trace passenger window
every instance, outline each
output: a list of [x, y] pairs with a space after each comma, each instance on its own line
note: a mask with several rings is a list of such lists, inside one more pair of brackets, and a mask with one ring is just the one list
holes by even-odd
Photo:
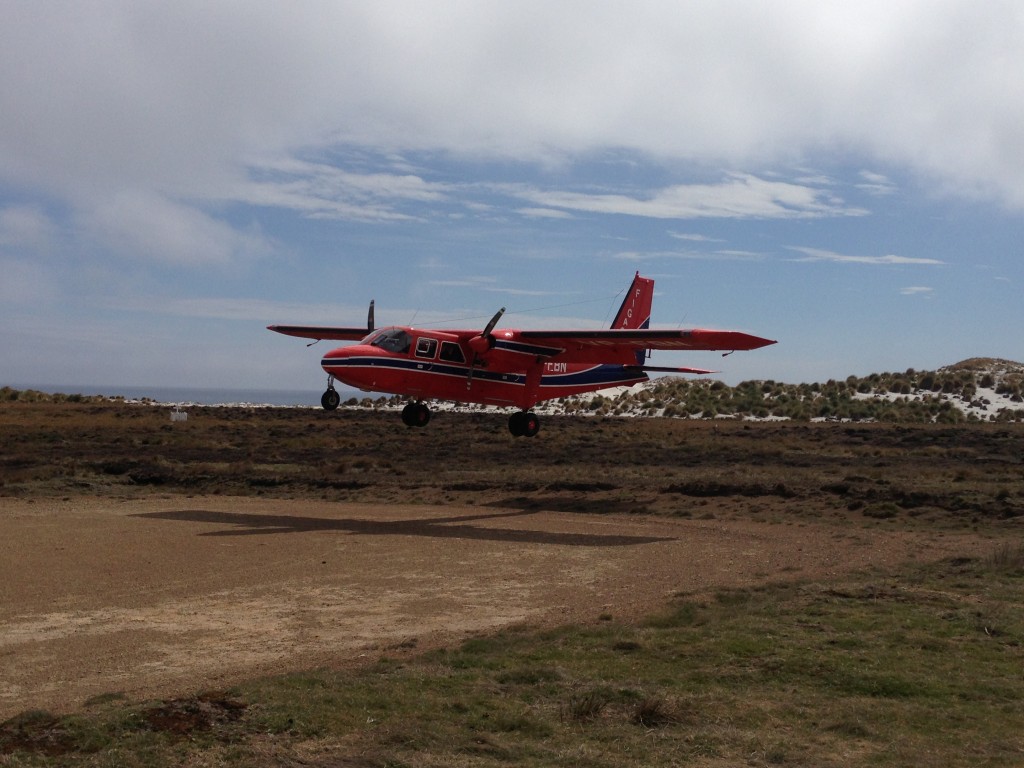
[[441, 343], [440, 359], [451, 362], [460, 363], [465, 363], [465, 358], [459, 345], [453, 342], [445, 342]]
[[437, 342], [435, 339], [427, 338], [419, 338], [416, 347], [416, 357], [425, 358], [433, 358], [435, 354], [437, 346]]

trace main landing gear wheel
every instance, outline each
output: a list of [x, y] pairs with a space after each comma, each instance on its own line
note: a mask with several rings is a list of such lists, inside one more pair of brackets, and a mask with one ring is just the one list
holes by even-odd
[[423, 427], [429, 422], [431, 415], [429, 408], [424, 403], [408, 403], [402, 411], [402, 421], [408, 426]]
[[517, 437], [521, 436], [532, 437], [539, 433], [540, 425], [539, 417], [532, 412], [521, 411], [515, 413], [510, 416], [508, 424], [509, 429], [512, 435]]
[[340, 404], [340, 395], [332, 386], [324, 392], [321, 398], [321, 404], [324, 409], [328, 411], [336, 410]]

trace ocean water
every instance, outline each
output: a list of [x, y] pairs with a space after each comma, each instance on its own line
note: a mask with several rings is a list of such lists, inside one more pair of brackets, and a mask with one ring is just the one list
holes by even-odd
[[[284, 406], [319, 406], [322, 389], [294, 390], [226, 389], [148, 386], [81, 385], [25, 383], [14, 383], [6, 385], [19, 390], [33, 390], [54, 394], [58, 393], [120, 397], [131, 400], [148, 399], [156, 402], [172, 404], [221, 405], [240, 404]], [[352, 397], [380, 397], [352, 389], [337, 387], [343, 402]]]

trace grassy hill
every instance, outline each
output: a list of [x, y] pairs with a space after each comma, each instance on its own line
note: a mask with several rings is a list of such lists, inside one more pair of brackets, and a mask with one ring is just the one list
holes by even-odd
[[908, 370], [898, 373], [877, 373], [864, 377], [850, 376], [843, 380], [798, 384], [753, 380], [731, 387], [717, 380], [664, 377], [613, 396], [600, 394], [561, 399], [553, 404], [553, 412], [632, 416], [660, 416], [682, 418], [742, 418], [765, 419], [874, 421], [904, 423], [956, 423], [965, 421], [1024, 422], [1024, 364], [993, 358], [973, 358], [933, 371]]
[[[702, 419], [768, 419], [806, 421], [846, 421], [906, 423], [1024, 422], [1024, 364], [997, 358], [972, 358], [932, 371], [887, 372], [824, 382], [789, 384], [768, 380], [750, 380], [731, 387], [718, 380], [666, 376], [630, 389], [563, 398], [539, 404], [535, 410], [542, 414], [565, 414]], [[106, 398], [76, 394], [51, 394], [0, 387], [0, 401], [28, 401], [89, 402]], [[387, 398], [351, 398], [344, 407], [379, 409], [401, 408], [407, 400], [398, 396]], [[454, 405], [452, 410], [479, 410], [485, 407]]]

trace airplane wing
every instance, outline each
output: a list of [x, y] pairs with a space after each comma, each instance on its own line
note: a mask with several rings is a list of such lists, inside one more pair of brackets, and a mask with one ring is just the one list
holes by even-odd
[[318, 326], [279, 325], [269, 325], [268, 330], [291, 336], [319, 340], [327, 339], [334, 340], [358, 341], [367, 336], [372, 331], [366, 327], [355, 328]]
[[268, 330], [291, 336], [314, 339], [316, 341], [327, 339], [332, 340], [359, 341], [369, 335], [375, 329], [374, 314], [375, 301], [371, 300], [368, 307], [367, 322], [366, 326], [361, 328], [345, 327], [313, 326], [285, 325], [273, 325], [267, 326]]
[[518, 333], [518, 338], [541, 347], [552, 348], [551, 357], [570, 357], [574, 360], [591, 360], [600, 362], [618, 354], [635, 352], [648, 349], [667, 350], [716, 350], [726, 352], [757, 349], [777, 342], [741, 332], [700, 329], [676, 330], [627, 329], [608, 329], [604, 330], [579, 330], [557, 331], [525, 330]]

